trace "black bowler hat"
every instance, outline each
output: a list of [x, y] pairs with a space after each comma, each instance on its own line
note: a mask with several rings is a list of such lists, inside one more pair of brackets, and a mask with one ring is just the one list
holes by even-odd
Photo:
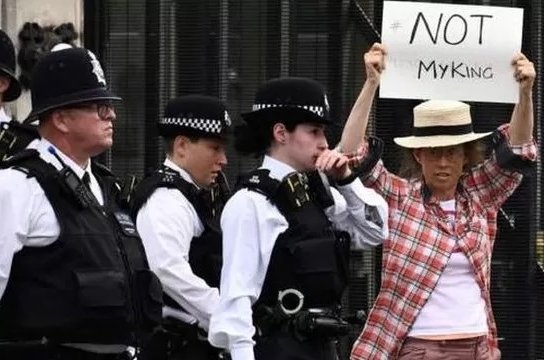
[[231, 120], [224, 104], [218, 99], [214, 97], [202, 95], [188, 95], [171, 99], [165, 107], [164, 116], [159, 121], [158, 127], [160, 136], [169, 137], [180, 135], [225, 138], [230, 132]]
[[298, 77], [285, 77], [270, 80], [263, 84], [257, 91], [252, 109], [253, 111], [242, 114], [243, 119], [250, 124], [260, 120], [279, 120], [297, 123], [312, 123], [331, 124], [329, 117], [329, 106], [326, 93], [323, 87], [316, 81], [311, 79]]
[[15, 75], [15, 50], [12, 42], [8, 35], [2, 30], [0, 30], [0, 71], [6, 75], [11, 79], [9, 87], [3, 95], [3, 101], [9, 102], [15, 100], [20, 96], [21, 92], [21, 87], [19, 82]]
[[107, 89], [104, 73], [98, 60], [92, 52], [83, 48], [70, 48], [49, 52], [37, 63], [32, 72], [31, 88], [32, 102], [32, 111], [28, 118], [34, 118], [43, 113], [56, 109], [84, 102], [106, 100], [120, 101], [122, 99], [115, 95]]

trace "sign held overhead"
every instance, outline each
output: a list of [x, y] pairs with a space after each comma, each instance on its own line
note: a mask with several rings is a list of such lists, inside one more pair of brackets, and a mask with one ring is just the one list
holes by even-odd
[[391, 98], [422, 99], [443, 99], [511, 103], [518, 103], [518, 86], [513, 76], [511, 61], [515, 53], [520, 51], [521, 47], [523, 20], [523, 9], [485, 6], [444, 4], [397, 1], [385, 1], [383, 9], [382, 40], [387, 50], [386, 68], [381, 78], [380, 97]]

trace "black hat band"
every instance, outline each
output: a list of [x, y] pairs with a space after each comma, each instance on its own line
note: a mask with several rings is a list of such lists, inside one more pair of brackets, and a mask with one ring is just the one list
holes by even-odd
[[256, 111], [268, 108], [300, 108], [311, 112], [321, 117], [325, 117], [325, 110], [323, 106], [307, 105], [280, 104], [254, 104], [252, 108], [253, 111]]
[[463, 125], [440, 126], [418, 127], [413, 127], [413, 136], [426, 136], [449, 135], [463, 135], [468, 134], [473, 132], [472, 124], [467, 124]]

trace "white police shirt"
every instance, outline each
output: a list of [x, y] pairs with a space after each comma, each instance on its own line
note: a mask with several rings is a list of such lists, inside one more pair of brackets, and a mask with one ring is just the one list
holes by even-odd
[[[220, 285], [221, 291], [219, 304], [211, 319], [209, 335], [209, 341], [215, 346], [229, 350], [233, 360], [254, 360], [253, 348], [254, 344], [252, 338], [255, 332], [252, 320], [252, 306], [260, 295], [272, 251], [277, 238], [288, 228], [288, 222], [275, 206], [263, 195], [254, 191], [243, 189], [233, 195], [224, 208], [221, 220], [221, 226], [223, 233], [223, 265]], [[387, 220], [388, 216], [388, 207], [384, 199], [373, 190], [363, 186], [361, 180], [357, 179], [351, 183], [331, 190], [335, 204], [324, 211], [335, 228], [346, 231], [351, 235], [352, 247], [358, 249], [372, 247], [383, 243], [388, 234]], [[269, 169], [271, 178], [280, 180], [295, 170], [286, 164], [266, 155], [260, 168]], [[367, 205], [377, 207], [383, 227], [367, 220], [365, 216], [365, 209]]]
[[11, 116], [9, 116], [6, 112], [5, 108], [2, 106], [0, 106], [0, 123], [3, 122], [7, 122], [11, 121]]
[[[54, 211], [43, 190], [35, 178], [27, 178], [26, 173], [13, 169], [2, 169], [0, 175], [0, 300], [4, 292], [10, 275], [13, 256], [25, 246], [34, 247], [41, 247], [49, 245], [57, 240], [60, 234], [60, 226], [56, 218]], [[102, 206], [103, 204], [103, 195], [97, 180], [91, 171], [89, 162], [86, 168], [82, 168], [48, 141], [43, 138], [35, 142], [33, 147], [38, 151], [41, 158], [60, 170], [63, 165], [47, 150], [51, 147], [64, 162], [68, 166], [73, 170], [78, 177], [82, 178], [86, 171], [90, 174], [90, 189]], [[127, 349], [125, 345], [71, 344], [75, 347], [92, 352], [117, 353]]]
[[[189, 201], [178, 189], [168, 188], [158, 188], [150, 197], [139, 211], [136, 220], [136, 226], [144, 245], [151, 270], [159, 277], [163, 286], [163, 290], [178, 304], [198, 321], [198, 325], [204, 330], [208, 330], [210, 317], [219, 300], [219, 292], [217, 288], [209, 287], [205, 281], [193, 273], [189, 263], [189, 251], [192, 240], [203, 233], [204, 227], [194, 207]], [[166, 158], [164, 165], [176, 171], [185, 180], [193, 184], [194, 182], [189, 174], [170, 160]]]

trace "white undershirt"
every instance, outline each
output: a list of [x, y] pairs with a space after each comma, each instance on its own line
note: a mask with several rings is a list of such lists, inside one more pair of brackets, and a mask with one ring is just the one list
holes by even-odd
[[[455, 248], [437, 284], [426, 303], [417, 317], [408, 335], [412, 337], [460, 334], [484, 333], [488, 332], [485, 305], [485, 301], [481, 295], [481, 291], [476, 281], [474, 272], [468, 258], [460, 249]], [[453, 224], [455, 220], [455, 200], [440, 202], [441, 209], [445, 211], [449, 222]]]

